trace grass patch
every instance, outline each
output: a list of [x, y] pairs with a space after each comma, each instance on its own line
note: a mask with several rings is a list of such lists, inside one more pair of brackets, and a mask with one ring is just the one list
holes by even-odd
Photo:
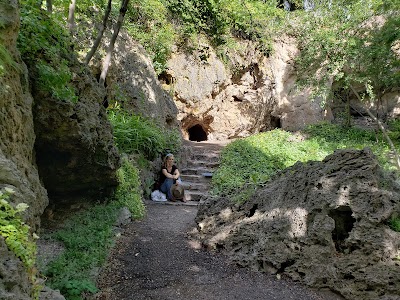
[[145, 213], [145, 207], [142, 201], [141, 189], [141, 185], [139, 177], [139, 171], [126, 156], [122, 160], [122, 166], [117, 172], [118, 179], [119, 183], [115, 196], [116, 200], [120, 203], [120, 205], [128, 208], [132, 214], [134, 218], [140, 218], [144, 217]]
[[78, 213], [65, 222], [62, 229], [51, 235], [51, 238], [54, 238], [64, 243], [65, 251], [55, 260], [50, 263], [43, 272], [47, 279], [47, 284], [54, 289], [59, 289], [62, 294], [68, 299], [82, 299], [82, 293], [93, 293], [97, 291], [95, 283], [96, 278], [92, 274], [93, 270], [101, 266], [105, 261], [109, 250], [113, 243], [113, 226], [117, 216], [119, 205], [114, 203], [103, 205], [97, 205], [86, 211]]
[[110, 110], [108, 116], [110, 121], [113, 126], [115, 142], [120, 151], [129, 154], [141, 154], [149, 160], [153, 160], [167, 149], [171, 151], [175, 152], [179, 149], [181, 142], [180, 135], [177, 130], [168, 130], [163, 128], [150, 119], [135, 115], [131, 115], [119, 110]]
[[331, 124], [323, 123], [309, 127], [300, 135], [277, 129], [232, 142], [222, 152], [221, 165], [214, 175], [212, 182], [214, 194], [221, 196], [230, 196], [236, 202], [243, 202], [251, 197], [253, 191], [260, 185], [264, 184], [277, 172], [291, 166], [298, 161], [304, 162], [312, 160], [319, 161], [336, 150], [345, 148], [362, 149], [368, 146], [374, 152], [382, 166], [386, 169], [394, 169], [394, 164], [387, 158], [391, 148], [383, 141], [382, 136], [371, 131], [354, 128], [347, 128]]
[[119, 185], [112, 202], [105, 204], [100, 204], [73, 216], [64, 223], [62, 229], [50, 235], [50, 238], [56, 239], [62, 242], [65, 246], [65, 250], [58, 258], [53, 261], [43, 270], [43, 274], [47, 277], [47, 284], [54, 289], [59, 289], [64, 296], [69, 300], [74, 300], [83, 299], [83, 294], [89, 294], [97, 292], [96, 283], [95, 270], [103, 265], [114, 242], [115, 235], [113, 229], [119, 211], [121, 207], [126, 207], [131, 211], [133, 218], [142, 218], [145, 214], [145, 207], [142, 201], [138, 169], [125, 157], [118, 172]]
[[400, 232], [400, 217], [392, 217], [389, 221], [389, 225], [391, 229], [397, 232]]

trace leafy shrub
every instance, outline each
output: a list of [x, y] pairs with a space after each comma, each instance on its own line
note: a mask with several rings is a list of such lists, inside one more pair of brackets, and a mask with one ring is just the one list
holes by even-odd
[[129, 34], [143, 45], [151, 56], [156, 73], [159, 74], [165, 70], [167, 61], [169, 59], [176, 37], [176, 31], [168, 19], [168, 11], [161, 1], [157, 0], [133, 0], [132, 3], [134, 9], [128, 10], [125, 25]]
[[145, 207], [142, 201], [141, 192], [141, 185], [139, 177], [139, 170], [130, 162], [128, 158], [124, 157], [122, 160], [122, 166], [117, 172], [118, 179], [119, 183], [115, 196], [116, 200], [123, 206], [126, 206], [131, 212], [134, 218], [142, 218], [145, 213]]
[[36, 281], [36, 274], [37, 272], [35, 268], [36, 254], [36, 245], [33, 240], [33, 237], [30, 231], [30, 227], [24, 223], [21, 217], [21, 213], [27, 209], [28, 205], [21, 203], [16, 206], [16, 208], [12, 207], [7, 201], [14, 192], [11, 188], [6, 188], [2, 191], [0, 191], [0, 234], [4, 239], [6, 244], [11, 251], [22, 261], [26, 268], [30, 279], [33, 285], [32, 297], [37, 300], [40, 287]]
[[74, 89], [69, 83], [71, 81], [72, 75], [68, 67], [65, 63], [61, 63], [57, 71], [50, 65], [43, 62], [37, 64], [37, 67], [39, 76], [38, 80], [39, 86], [42, 90], [50, 92], [55, 99], [70, 101], [75, 103], [79, 100]]
[[66, 58], [71, 54], [67, 52], [73, 48], [66, 29], [36, 6], [38, 4], [30, 0], [23, 0], [21, 4], [21, 27], [18, 38], [17, 45], [21, 53], [23, 60], [32, 68], [37, 68], [38, 76], [36, 79], [41, 89], [49, 92], [57, 99], [67, 101], [76, 102], [78, 98], [71, 82], [72, 75]]
[[129, 115], [121, 111], [115, 110], [111, 110], [108, 115], [109, 119], [113, 126], [115, 142], [120, 151], [130, 154], [133, 153], [143, 154], [147, 159], [152, 160], [167, 149], [174, 150], [178, 149], [180, 142], [180, 136], [178, 132], [166, 130], [158, 126], [152, 121], [143, 117], [134, 115]]

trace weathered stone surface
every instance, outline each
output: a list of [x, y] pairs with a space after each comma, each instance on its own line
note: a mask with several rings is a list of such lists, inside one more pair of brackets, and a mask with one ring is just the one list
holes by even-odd
[[192, 54], [182, 53], [176, 51], [168, 63], [168, 69], [165, 76], [169, 78], [168, 83], [163, 86], [173, 92], [175, 102], [179, 110], [178, 118], [182, 123], [182, 129], [186, 138], [190, 138], [190, 129], [197, 125], [205, 132], [208, 140], [219, 140], [244, 136], [278, 127], [290, 130], [298, 130], [308, 124], [317, 122], [324, 118], [324, 112], [317, 101], [311, 102], [309, 90], [297, 92], [295, 88], [296, 77], [294, 67], [294, 59], [298, 52], [294, 41], [288, 38], [275, 41], [273, 55], [267, 58], [263, 53], [259, 52], [254, 44], [244, 42], [240, 44], [242, 48], [235, 53], [229, 53], [230, 59], [226, 65], [218, 58], [214, 50], [206, 44]]
[[[160, 125], [169, 128], [178, 128], [178, 123], [176, 117], [178, 111], [174, 102], [170, 94], [162, 88], [155, 72], [151, 59], [142, 46], [136, 42], [127, 34], [125, 30], [121, 30], [120, 34], [116, 41], [113, 59], [108, 72], [106, 80], [107, 90], [107, 99], [113, 100], [117, 100], [119, 105], [134, 113], [152, 118]], [[102, 57], [96, 56], [91, 63], [95, 72], [100, 72]], [[101, 45], [105, 50], [109, 42], [110, 36], [106, 34]]]
[[368, 148], [361, 151], [351, 150], [340, 150], [329, 156], [322, 162], [297, 163], [260, 189], [243, 205], [233, 204], [226, 198], [210, 198], [200, 208], [196, 218], [203, 243], [209, 247], [226, 250], [234, 261], [241, 265], [272, 273], [283, 273], [308, 285], [320, 288], [329, 288], [341, 294], [348, 299], [400, 299], [400, 263], [398, 259], [400, 246], [400, 233], [392, 231], [387, 223], [391, 216], [400, 212], [400, 188], [391, 176], [382, 172], [375, 157]]
[[281, 120], [281, 127], [286, 130], [298, 130], [303, 128], [307, 125], [316, 123], [324, 119], [325, 113], [321, 105], [321, 101], [317, 99], [312, 99], [310, 89], [297, 90], [296, 84], [297, 78], [294, 61], [299, 52], [296, 46], [296, 41], [292, 38], [286, 38], [274, 41], [274, 50], [272, 55], [268, 60], [271, 80], [276, 84], [273, 86], [274, 96], [277, 102], [272, 114]]
[[15, 204], [22, 202], [27, 203], [30, 207], [25, 216], [29, 223], [34, 226], [38, 225], [40, 216], [48, 202], [46, 191], [42, 186], [40, 182], [36, 166], [34, 152], [34, 146], [35, 134], [33, 129], [32, 108], [32, 98], [29, 93], [26, 68], [21, 59], [16, 47], [16, 41], [18, 34], [19, 22], [18, 1], [2, 1], [0, 7], [0, 23], [5, 25], [0, 27], [0, 44], [5, 46], [11, 57], [16, 62], [15, 66], [7, 65], [3, 75], [0, 76], [0, 187], [8, 186], [14, 189], [16, 192], [10, 200]]
[[23, 264], [7, 247], [2, 236], [0, 236], [0, 299], [5, 300], [27, 300], [31, 299], [30, 294], [31, 294], [32, 286], [30, 282], [24, 266]]
[[114, 144], [111, 126], [107, 118], [105, 109], [102, 104], [105, 95], [104, 90], [100, 89], [95, 79], [76, 62], [72, 69], [74, 73], [74, 84], [78, 91], [79, 99], [76, 104], [52, 98], [49, 94], [39, 90], [35, 83], [35, 68], [31, 69], [31, 79], [33, 83], [33, 92], [35, 101], [34, 112], [35, 131], [37, 136], [35, 146], [40, 175], [51, 198], [66, 197], [78, 192], [81, 196], [88, 195], [95, 197], [108, 195], [117, 184], [116, 171], [119, 166], [119, 155]]

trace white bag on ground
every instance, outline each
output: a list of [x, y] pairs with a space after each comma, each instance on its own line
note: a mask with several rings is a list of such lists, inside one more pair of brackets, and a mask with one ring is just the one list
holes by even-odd
[[151, 193], [151, 199], [154, 201], [158, 201], [162, 202], [163, 201], [167, 201], [166, 195], [160, 191], [158, 190], [156, 190]]

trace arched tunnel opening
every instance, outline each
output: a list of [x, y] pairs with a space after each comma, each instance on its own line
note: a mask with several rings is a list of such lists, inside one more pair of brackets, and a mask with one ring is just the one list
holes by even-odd
[[196, 124], [188, 129], [189, 140], [191, 141], [195, 141], [199, 142], [201, 141], [205, 141], [208, 139], [207, 134], [204, 129], [200, 124]]

